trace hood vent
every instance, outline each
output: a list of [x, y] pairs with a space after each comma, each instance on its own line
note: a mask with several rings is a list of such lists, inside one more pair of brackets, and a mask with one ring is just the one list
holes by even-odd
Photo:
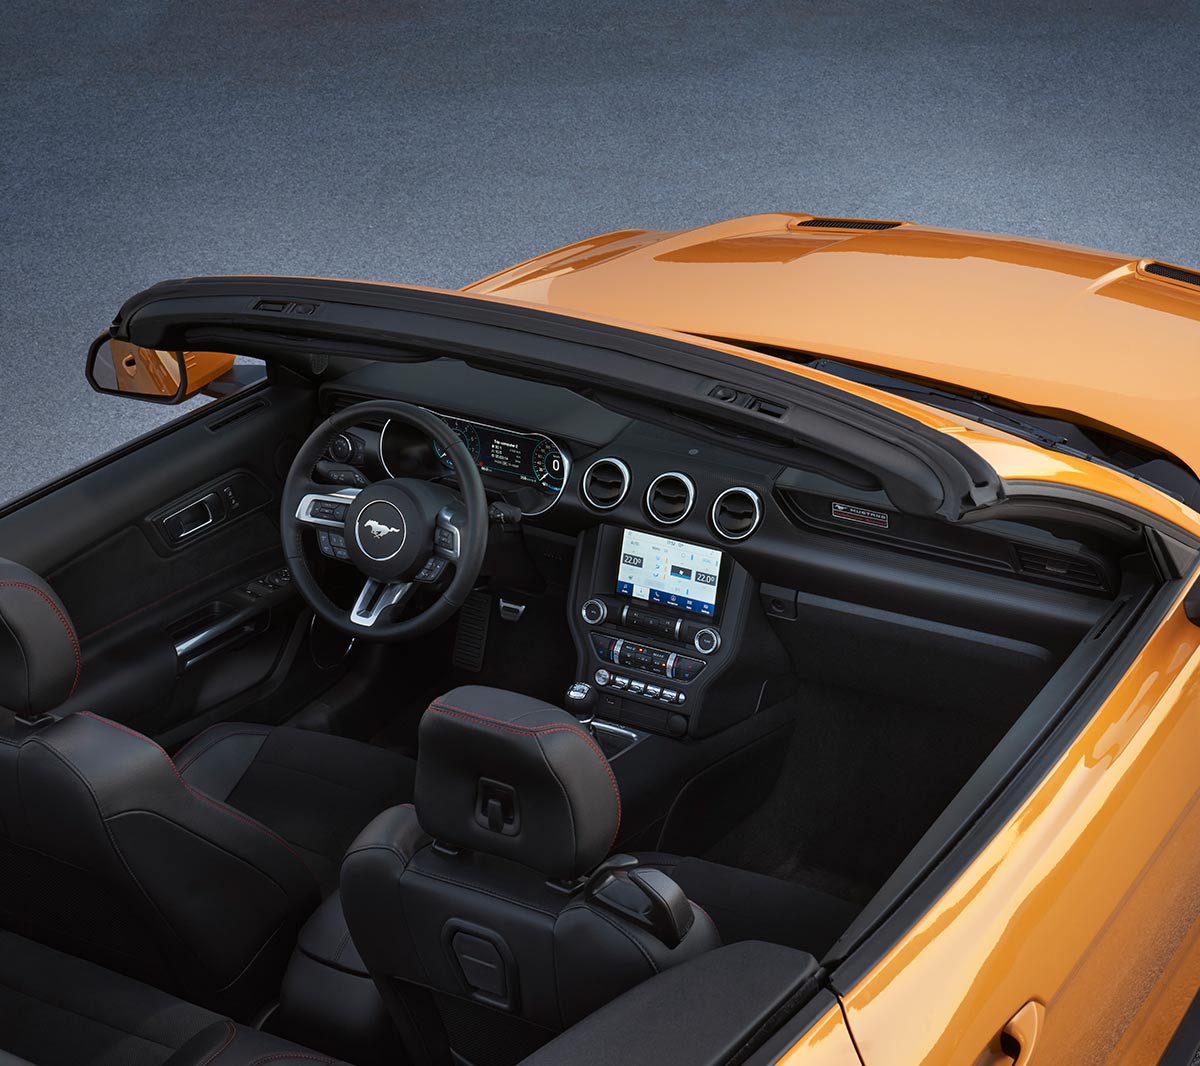
[[669, 472], [660, 475], [649, 485], [646, 497], [646, 508], [652, 518], [665, 525], [675, 524], [683, 520], [690, 511], [695, 498], [694, 484], [686, 475], [676, 472]]
[[1146, 264], [1143, 268], [1145, 273], [1162, 277], [1200, 287], [1200, 272], [1192, 271], [1179, 267], [1154, 261]]
[[1096, 566], [1084, 559], [1023, 544], [1014, 544], [1013, 548], [1016, 556], [1018, 572], [1027, 576], [1081, 588], [1103, 591], [1107, 588], [1104, 576]]
[[742, 486], [736, 486], [721, 493], [714, 502], [711, 515], [714, 528], [721, 536], [729, 540], [741, 540], [751, 535], [761, 522], [763, 514], [761, 500], [753, 490]]
[[630, 472], [625, 463], [615, 458], [607, 457], [594, 461], [585, 472], [581, 481], [581, 491], [587, 503], [598, 510], [608, 510], [618, 505], [627, 493], [630, 483]]
[[901, 221], [883, 220], [872, 220], [848, 218], [818, 217], [814, 217], [790, 223], [793, 228], [816, 228], [858, 230], [871, 231], [892, 229], [903, 225]]

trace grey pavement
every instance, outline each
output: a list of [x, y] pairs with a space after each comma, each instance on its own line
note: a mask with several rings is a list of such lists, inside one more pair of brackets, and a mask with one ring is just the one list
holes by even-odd
[[0, 33], [0, 499], [16, 495], [144, 431], [174, 411], [94, 396], [82, 378], [83, 352], [126, 296], [162, 278], [201, 273], [299, 273], [455, 286], [550, 247], [624, 225], [676, 228], [769, 209], [906, 218], [939, 225], [1032, 235], [1200, 266], [1200, 123], [1195, 73], [1200, 66], [1200, 3], [926, 2], [589, 3], [163, 2], [80, 4], [47, 0], [6, 4]]

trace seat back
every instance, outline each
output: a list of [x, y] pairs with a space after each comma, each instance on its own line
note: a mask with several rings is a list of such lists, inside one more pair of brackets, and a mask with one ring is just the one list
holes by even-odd
[[0, 924], [214, 1008], [236, 1013], [265, 999], [264, 990], [279, 977], [301, 920], [319, 902], [316, 882], [299, 855], [270, 830], [185, 784], [165, 751], [148, 738], [114, 722], [83, 712], [57, 720], [48, 712], [65, 699], [77, 676], [78, 644], [64, 608], [40, 578], [16, 564], [0, 561], [0, 664], [20, 664], [0, 674], [0, 718]]
[[721, 943], [712, 922], [659, 871], [641, 871], [628, 855], [604, 861], [619, 829], [619, 795], [611, 769], [591, 738], [564, 711], [511, 693], [473, 687], [456, 690], [432, 704], [421, 722], [415, 802], [379, 814], [351, 846], [342, 865], [341, 892], [346, 920], [354, 942], [403, 1033], [406, 1029], [414, 1062], [436, 1061], [427, 1038], [410, 1024], [423, 1013], [435, 1012], [450, 1050], [479, 1066], [507, 1066], [635, 984]]

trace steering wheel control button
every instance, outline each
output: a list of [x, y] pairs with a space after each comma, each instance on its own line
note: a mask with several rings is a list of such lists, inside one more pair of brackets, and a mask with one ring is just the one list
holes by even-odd
[[415, 576], [414, 581], [428, 583], [436, 582], [444, 573], [448, 565], [448, 560], [439, 556], [434, 556], [429, 559]]
[[602, 600], [593, 598], [588, 600], [582, 605], [581, 612], [584, 621], [590, 625], [599, 625], [607, 619], [607, 607]]
[[720, 634], [716, 629], [709, 627], [699, 629], [694, 638], [694, 645], [697, 651], [705, 655], [713, 654], [719, 649], [721, 642]]

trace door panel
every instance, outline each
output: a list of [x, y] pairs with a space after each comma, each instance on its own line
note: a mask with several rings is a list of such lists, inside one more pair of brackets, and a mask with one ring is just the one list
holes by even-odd
[[78, 689], [64, 710], [91, 709], [154, 735], [186, 735], [189, 726], [227, 717], [225, 712], [277, 721], [335, 678], [316, 670], [306, 648], [308, 610], [285, 582], [271, 578], [283, 567], [277, 515], [283, 479], [294, 454], [316, 415], [311, 390], [266, 385], [227, 402], [212, 405], [134, 449], [0, 516], [0, 556], [22, 562], [46, 578], [65, 603], [80, 637], [85, 662]]

